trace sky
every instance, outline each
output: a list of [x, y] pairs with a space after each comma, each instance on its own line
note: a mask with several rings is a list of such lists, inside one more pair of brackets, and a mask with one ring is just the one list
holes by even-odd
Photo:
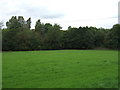
[[32, 28], [34, 28], [35, 24], [38, 19], [40, 19], [42, 23], [49, 23], [53, 24], [56, 23], [60, 25], [63, 29], [64, 30], [68, 28], [68, 26], [76, 27], [85, 26], [91, 26], [99, 28], [101, 27], [106, 28], [112, 28], [113, 25], [118, 23], [118, 4], [119, 0], [0, 0], [0, 21], [3, 21], [4, 23], [4, 28], [5, 26], [6, 21], [7, 21], [13, 16], [24, 16], [25, 20], [26, 20], [30, 17], [31, 17], [32, 23]]

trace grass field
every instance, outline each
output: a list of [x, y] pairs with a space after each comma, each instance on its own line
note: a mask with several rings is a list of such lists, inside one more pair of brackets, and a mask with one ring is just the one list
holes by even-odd
[[3, 52], [3, 88], [117, 88], [118, 86], [118, 53], [117, 51], [105, 50], [56, 50], [52, 51], [29, 51], [9, 52]]

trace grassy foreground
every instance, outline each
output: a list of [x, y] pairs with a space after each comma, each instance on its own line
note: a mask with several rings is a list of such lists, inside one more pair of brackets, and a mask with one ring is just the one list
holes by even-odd
[[117, 51], [103, 50], [57, 50], [53, 51], [29, 51], [9, 52], [3, 52], [3, 88], [117, 88], [118, 86], [118, 53]]

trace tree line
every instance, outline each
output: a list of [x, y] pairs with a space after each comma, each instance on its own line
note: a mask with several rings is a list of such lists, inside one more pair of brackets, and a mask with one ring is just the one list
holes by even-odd
[[40, 19], [36, 21], [35, 28], [36, 29], [31, 29], [31, 18], [27, 18], [29, 19], [25, 21], [24, 17], [22, 16], [17, 16], [19, 17], [13, 16], [6, 23], [7, 28], [2, 29], [2, 50], [5, 51], [10, 51], [33, 50], [48, 50], [67, 49], [93, 49], [99, 47], [113, 49], [118, 49], [120, 46], [119, 44], [120, 40], [119, 36], [120, 34], [120, 25], [118, 24], [112, 25], [114, 26], [110, 29], [99, 28], [93, 27], [87, 27], [89, 26], [84, 27], [80, 27], [78, 28], [69, 26], [67, 30], [62, 30], [62, 28], [60, 25], [56, 24], [53, 25], [49, 23], [41, 23]]

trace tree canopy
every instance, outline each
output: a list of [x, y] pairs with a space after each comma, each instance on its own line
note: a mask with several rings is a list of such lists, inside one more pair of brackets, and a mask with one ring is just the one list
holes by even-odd
[[[19, 17], [13, 16], [6, 23], [7, 28], [3, 29], [2, 30], [2, 39], [3, 51], [8, 51], [27, 50], [41, 50], [60, 49], [93, 49], [99, 47], [107, 48], [112, 49], [118, 49], [120, 46], [119, 41], [120, 43], [120, 37], [119, 39], [120, 31], [120, 24], [116, 24], [110, 29], [98, 28], [94, 27], [90, 27], [86, 26], [87, 27], [81, 27], [77, 28], [69, 26], [67, 30], [61, 30], [62, 28], [60, 25], [56, 24], [53, 25], [49, 23], [41, 23], [41, 21], [40, 19], [36, 21], [35, 28], [36, 29], [31, 29], [31, 18], [29, 18], [25, 21], [24, 17], [22, 16], [17, 16]], [[2, 26], [1, 22], [0, 25], [1, 26]]]

